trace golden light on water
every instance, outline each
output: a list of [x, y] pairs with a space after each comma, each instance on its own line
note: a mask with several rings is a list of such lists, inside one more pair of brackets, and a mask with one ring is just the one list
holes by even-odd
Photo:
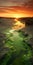
[[16, 17], [14, 25], [12, 28], [12, 29], [17, 30], [25, 27], [25, 23], [21, 23]]

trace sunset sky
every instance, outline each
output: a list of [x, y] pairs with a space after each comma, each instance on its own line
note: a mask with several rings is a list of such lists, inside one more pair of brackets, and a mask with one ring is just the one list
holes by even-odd
[[22, 17], [33, 17], [33, 0], [0, 0], [0, 17], [17, 17], [15, 18]]

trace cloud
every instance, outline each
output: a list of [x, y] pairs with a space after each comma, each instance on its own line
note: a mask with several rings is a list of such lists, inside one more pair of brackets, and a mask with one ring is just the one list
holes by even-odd
[[3, 14], [5, 13], [5, 16], [13, 16], [10, 14], [19, 14], [19, 12], [22, 16], [22, 14], [25, 15], [27, 14], [28, 17], [28, 15], [31, 16], [29, 15], [33, 16], [33, 0], [0, 0], [0, 14], [4, 13]]
[[19, 6], [8, 6], [10, 7], [6, 6], [8, 7], [0, 7], [0, 17], [16, 17], [16, 16], [20, 17], [18, 16], [23, 17], [27, 17], [28, 16], [29, 17], [33, 17], [33, 9], [28, 8]]
[[33, 8], [33, 0], [0, 0], [0, 6], [20, 6], [31, 7]]

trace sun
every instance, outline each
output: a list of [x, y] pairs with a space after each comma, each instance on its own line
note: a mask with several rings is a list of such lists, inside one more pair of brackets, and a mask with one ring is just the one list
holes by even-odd
[[14, 14], [13, 17], [18, 18], [22, 17], [21, 16], [21, 14]]

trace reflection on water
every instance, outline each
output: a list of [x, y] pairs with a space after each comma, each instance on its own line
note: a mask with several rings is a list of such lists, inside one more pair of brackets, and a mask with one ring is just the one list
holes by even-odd
[[25, 23], [21, 23], [18, 19], [15, 19], [15, 22], [13, 27], [11, 28], [15, 30], [21, 29], [25, 27]]

